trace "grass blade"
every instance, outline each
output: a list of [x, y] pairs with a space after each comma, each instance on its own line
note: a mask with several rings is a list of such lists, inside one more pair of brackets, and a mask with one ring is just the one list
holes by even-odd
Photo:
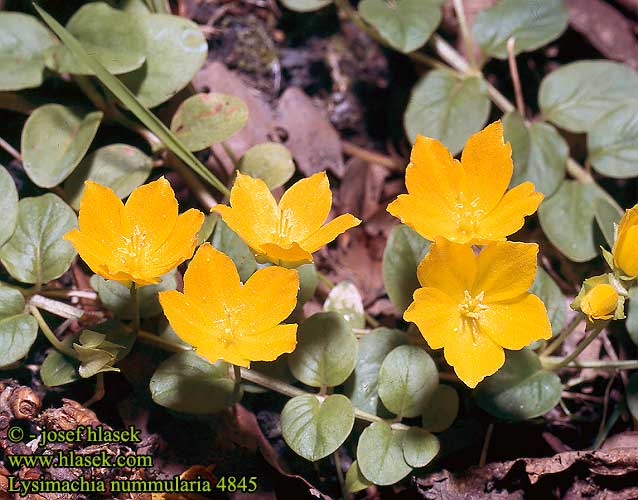
[[103, 85], [170, 149], [173, 153], [211, 185], [227, 196], [230, 192], [223, 183], [198, 160], [192, 152], [188, 150], [174, 134], [149, 110], [140, 103], [136, 97], [121, 81], [102, 66], [96, 59], [86, 52], [79, 41], [42, 8], [34, 3], [34, 8], [46, 23], [78, 60], [90, 68]]

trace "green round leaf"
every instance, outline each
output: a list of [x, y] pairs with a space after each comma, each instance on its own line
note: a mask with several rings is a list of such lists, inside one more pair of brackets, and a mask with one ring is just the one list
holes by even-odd
[[416, 272], [418, 265], [428, 251], [431, 243], [407, 226], [401, 224], [393, 228], [387, 241], [383, 256], [383, 275], [384, 285], [391, 301], [399, 312], [404, 312], [412, 301], [414, 291], [420, 287]]
[[350, 400], [345, 396], [338, 394], [330, 395], [321, 403], [315, 395], [308, 394], [291, 398], [284, 407], [281, 413], [281, 428], [283, 437], [286, 442], [297, 454], [310, 461], [316, 461], [329, 455], [338, 449], [348, 437], [354, 425], [354, 411]]
[[94, 112], [83, 114], [58, 104], [47, 104], [36, 109], [28, 118], [22, 131], [21, 144], [24, 169], [31, 180], [40, 187], [53, 187], [62, 182], [80, 162], [88, 150], [97, 132], [102, 116], [102, 112]]
[[76, 253], [73, 247], [69, 242], [62, 239], [65, 234], [77, 226], [77, 218], [73, 210], [56, 195], [50, 193], [37, 197], [25, 198], [19, 201], [18, 208], [18, 222], [15, 232], [5, 245], [0, 248], [0, 260], [12, 277], [24, 283], [45, 283], [59, 277], [67, 271]]
[[179, 412], [194, 414], [208, 414], [220, 411], [237, 402], [234, 396], [234, 382], [229, 376], [229, 364], [219, 361], [212, 364], [192, 351], [177, 353], [161, 363], [153, 375], [150, 382], [150, 389], [153, 400], [160, 405]]
[[380, 368], [378, 384], [378, 390], [379, 396], [387, 409], [402, 417], [414, 417], [420, 415], [435, 391], [439, 381], [438, 372], [435, 364], [431, 357], [420, 347], [409, 345], [402, 345], [391, 351], [384, 360]]
[[400, 0], [390, 3], [383, 0], [362, 0], [359, 4], [358, 9], [362, 18], [374, 27], [382, 38], [391, 46], [400, 52], [407, 53], [414, 51], [423, 46], [438, 26], [442, 18], [441, 10], [442, 0]]
[[332, 312], [317, 313], [305, 321], [299, 326], [297, 337], [297, 346], [294, 352], [288, 358], [289, 368], [296, 379], [307, 385], [314, 387], [334, 387], [343, 383], [353, 371], [356, 362], [357, 348], [357, 341], [347, 323], [339, 314]]
[[[82, 45], [85, 50], [105, 67], [111, 74], [120, 74], [129, 72], [141, 67], [145, 60], [147, 51], [146, 40], [144, 33], [140, 26], [139, 18], [133, 14], [114, 9], [103, 2], [93, 2], [84, 5], [76, 11], [65, 27]], [[70, 51], [65, 46], [61, 45], [56, 48], [50, 63], [53, 69], [62, 73], [67, 73], [87, 75], [93, 74], [90, 68], [75, 59]]]
[[299, 12], [311, 12], [322, 8], [332, 3], [332, 0], [281, 0], [281, 3], [287, 8], [294, 11]]
[[598, 198], [593, 201], [595, 219], [602, 233], [610, 248], [614, 246], [616, 228], [615, 227], [620, 221], [622, 215], [619, 211], [617, 207], [604, 198]]
[[401, 480], [411, 472], [412, 468], [406, 463], [403, 453], [403, 442], [405, 431], [392, 430], [386, 422], [380, 421], [372, 424], [363, 431], [360, 437], [357, 448], [357, 461], [361, 472], [365, 478], [377, 485], [391, 485]]
[[537, 417], [546, 413], [554, 407], [560, 399], [562, 388], [561, 380], [555, 373], [542, 369], [538, 355], [527, 349], [519, 351], [507, 351], [506, 363], [497, 373], [485, 379], [474, 392], [475, 400], [481, 408], [496, 417], [505, 420], [520, 421]]
[[152, 159], [135, 147], [124, 144], [112, 144], [98, 149], [84, 158], [65, 183], [64, 188], [74, 209], [79, 209], [81, 199], [85, 189], [84, 182], [90, 180], [112, 189], [119, 198], [126, 198], [136, 188], [143, 184], [150, 175], [153, 165]]
[[413, 467], [423, 467], [429, 464], [436, 456], [440, 449], [440, 443], [436, 436], [426, 430], [416, 427], [412, 427], [405, 432], [403, 442], [403, 453], [406, 463]]
[[546, 306], [551, 325], [553, 335], [558, 334], [563, 328], [567, 321], [567, 302], [565, 297], [560, 289], [549, 274], [539, 266], [537, 272], [534, 283], [529, 291], [538, 296]]
[[359, 340], [359, 345], [356, 364], [354, 371], [348, 382], [347, 391], [354, 406], [371, 414], [378, 414], [379, 407], [378, 384], [379, 370], [384, 359], [395, 347], [407, 343], [407, 336], [403, 331], [386, 328], [378, 328], [368, 333]]
[[0, 247], [11, 237], [15, 230], [17, 222], [18, 212], [18, 193], [14, 182], [10, 174], [4, 167], [0, 165], [0, 193], [3, 193], [0, 197], [0, 212], [3, 216], [0, 219]]
[[306, 302], [314, 297], [318, 282], [318, 274], [314, 262], [309, 264], [304, 264], [298, 267], [297, 270], [300, 286], [297, 298], [297, 308], [301, 307]]
[[568, 12], [562, 0], [545, 0], [534, 2], [527, 0], [502, 0], [490, 8], [482, 10], [477, 14], [472, 27], [472, 35], [477, 44], [490, 55], [503, 59], [507, 59], [507, 40], [513, 36], [515, 40], [514, 50], [515, 54], [540, 48], [560, 36], [566, 30], [569, 18]]
[[[40, 367], [40, 376], [44, 384], [48, 387], [55, 387], [65, 385], [81, 379], [77, 371], [78, 363], [70, 358], [62, 354], [55, 349], [51, 349]], [[72, 338], [68, 337], [69, 342], [65, 342], [69, 347], [72, 343]]]
[[503, 117], [503, 123], [505, 140], [511, 142], [514, 171], [510, 185], [515, 186], [526, 181], [530, 181], [534, 183], [536, 190], [541, 192], [547, 197], [554, 193], [565, 177], [565, 171], [569, 150], [567, 143], [553, 126], [541, 122], [537, 122], [526, 125], [522, 116], [517, 112], [511, 112]]
[[[422, 427], [432, 432], [441, 432], [447, 429], [452, 425], [458, 414], [460, 403], [458, 393], [453, 387], [441, 383], [436, 389], [434, 394], [425, 408], [422, 415]], [[414, 466], [414, 463], [407, 461]]]
[[624, 178], [638, 176], [638, 100], [626, 104], [614, 111], [604, 116], [593, 127], [587, 137], [587, 142], [589, 154], [589, 160], [595, 170], [604, 175], [615, 178]]
[[201, 227], [197, 234], [197, 246], [198, 246], [209, 240], [211, 238], [217, 222], [219, 218], [216, 214], [207, 214]]
[[183, 101], [178, 108], [171, 121], [171, 129], [187, 148], [192, 151], [199, 151], [226, 140], [243, 128], [247, 121], [249, 114], [248, 106], [239, 97], [218, 93], [201, 93], [192, 96]]
[[364, 310], [361, 296], [355, 285], [347, 280], [336, 285], [330, 292], [324, 304], [324, 311], [332, 311], [342, 315], [345, 320], [349, 324], [351, 329], [361, 329], [365, 327], [365, 323]]
[[35, 17], [21, 13], [0, 11], [0, 67], [5, 68], [0, 73], [0, 91], [10, 91], [38, 87], [43, 82], [43, 73], [45, 66], [45, 52], [57, 44], [57, 40]]
[[593, 201], [602, 195], [597, 188], [591, 184], [585, 184], [577, 181], [565, 180], [553, 195], [542, 203], [538, 212], [540, 224], [548, 239], [566, 256], [574, 262], [585, 262], [597, 256], [598, 251], [594, 241], [593, 228], [594, 211]]
[[262, 179], [267, 185], [272, 190], [283, 185], [291, 178], [295, 171], [295, 167], [292, 156], [289, 150], [281, 144], [273, 142], [267, 142], [251, 147], [242, 157], [239, 164], [239, 169], [244, 173], [252, 177]]
[[362, 490], [367, 488], [373, 484], [364, 477], [360, 470], [358, 466], [358, 462], [354, 460], [351, 465], [346, 474], [345, 480], [346, 492], [349, 493], [354, 493]]
[[244, 282], [254, 273], [257, 268], [257, 264], [254, 256], [251, 250], [244, 242], [222, 219], [218, 219], [215, 225], [211, 242], [216, 249], [224, 253], [233, 260], [242, 281]]
[[187, 85], [206, 60], [208, 48], [206, 40], [198, 26], [191, 21], [182, 17], [165, 14], [139, 15], [138, 20], [139, 29], [144, 29], [148, 50], [145, 62], [142, 67], [121, 77], [124, 82], [136, 96], [145, 107], [154, 107], [166, 101]]
[[629, 67], [623, 64], [609, 61], [578, 61], [558, 68], [544, 78], [539, 89], [539, 104], [544, 117], [564, 129], [575, 132], [587, 132], [593, 129], [597, 121], [606, 114], [627, 102], [638, 97], [638, 74]]
[[409, 139], [413, 142], [418, 134], [440, 140], [454, 156], [460, 151], [470, 135], [480, 130], [487, 121], [491, 105], [484, 82], [479, 77], [469, 77], [461, 80], [452, 72], [445, 70], [432, 70], [413, 88], [404, 117], [404, 126]]
[[[117, 281], [105, 279], [98, 275], [93, 275], [90, 280], [91, 287], [98, 293], [100, 300], [105, 307], [114, 312], [117, 317], [123, 319], [132, 319], [134, 316], [129, 288]], [[162, 310], [161, 306], [159, 302], [158, 293], [162, 291], [173, 290], [177, 289], [177, 271], [173, 270], [162, 277], [161, 282], [157, 284], [145, 285], [139, 289], [139, 301], [140, 317], [144, 318], [157, 316]]]
[[638, 419], [638, 373], [635, 373], [630, 376], [626, 389], [626, 394], [627, 406], [630, 412], [634, 419]]
[[625, 324], [630, 337], [634, 344], [638, 346], [638, 288], [633, 287], [630, 291], [630, 297], [628, 305], [628, 310], [626, 322]]
[[0, 369], [10, 365], [25, 357], [28, 353], [37, 336], [38, 326], [37, 321], [30, 315], [24, 312], [25, 308], [25, 302], [21, 293], [17, 290], [11, 288], [0, 286]]

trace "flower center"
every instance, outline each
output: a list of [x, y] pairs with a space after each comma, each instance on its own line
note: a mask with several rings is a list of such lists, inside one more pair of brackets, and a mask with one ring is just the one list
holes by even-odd
[[484, 209], [477, 208], [480, 199], [476, 196], [473, 200], [468, 200], [463, 192], [458, 193], [457, 203], [455, 204], [456, 211], [453, 218], [460, 232], [467, 236], [475, 233], [484, 214]]
[[488, 309], [488, 306], [483, 304], [484, 292], [482, 291], [475, 297], [472, 296], [468, 290], [464, 290], [464, 302], [460, 304], [459, 308], [462, 316], [469, 318], [473, 320], [479, 319], [481, 315], [484, 310]]
[[277, 231], [278, 243], [286, 245], [290, 243], [290, 233], [293, 225], [294, 215], [290, 209], [286, 209], [281, 211], [280, 216], [278, 223]]
[[118, 248], [114, 252], [119, 259], [121, 264], [124, 265], [128, 264], [139, 267], [143, 263], [148, 260], [147, 255], [149, 252], [150, 246], [147, 242], [147, 234], [137, 226], [135, 226], [129, 238], [121, 234], [122, 245]]

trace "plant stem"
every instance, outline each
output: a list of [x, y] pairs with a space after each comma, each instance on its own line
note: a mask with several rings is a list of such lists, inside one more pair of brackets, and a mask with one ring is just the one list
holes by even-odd
[[6, 141], [2, 138], [0, 136], [0, 147], [6, 151], [8, 153], [16, 160], [21, 163], [22, 163], [22, 158], [20, 153], [15, 149]]
[[333, 454], [335, 465], [336, 473], [341, 494], [341, 497], [345, 499], [347, 494], [346, 490], [341, 461], [339, 455], [339, 448]]
[[231, 161], [235, 169], [239, 169], [239, 161], [237, 156], [232, 148], [226, 141], [222, 141], [222, 146], [227, 155]]
[[486, 464], [489, 447], [494, 429], [494, 423], [490, 422], [487, 429], [480, 457], [478, 466], [483, 468]]
[[241, 367], [233, 364], [234, 378], [233, 401], [238, 402], [241, 389], [241, 382], [242, 378], [241, 371]]
[[134, 330], [136, 334], [139, 334], [140, 330], [141, 323], [139, 301], [139, 288], [135, 282], [132, 282], [130, 288], [131, 302], [133, 317], [132, 325]]
[[71, 305], [48, 298], [38, 294], [34, 294], [29, 299], [29, 304], [38, 308], [67, 319], [81, 319], [88, 313], [82, 309], [75, 307]]
[[470, 67], [475, 68], [476, 64], [474, 50], [474, 46], [471, 34], [467, 22], [466, 16], [465, 16], [463, 0], [453, 0], [453, 4], [456, 15], [458, 21], [461, 34], [466, 49], [467, 57], [470, 62]]
[[64, 345], [55, 335], [42, 316], [38, 308], [32, 305], [29, 306], [29, 311], [36, 320], [40, 328], [45, 336], [56, 350], [74, 359], [78, 359], [76, 352], [70, 347]]
[[104, 379], [104, 375], [102, 371], [96, 375], [96, 386], [95, 391], [92, 397], [84, 403], [84, 407], [89, 407], [103, 399], [106, 393], [105, 388]]
[[567, 356], [553, 368], [554, 371], [558, 370], [568, 365], [578, 357], [587, 347], [600, 333], [603, 329], [606, 326], [607, 322], [599, 322], [593, 329], [585, 338], [576, 348], [571, 354]]
[[391, 170], [399, 171], [403, 171], [406, 164], [402, 159], [396, 158], [377, 152], [368, 150], [346, 140], [341, 141], [343, 152], [346, 154], [363, 160], [367, 162], [382, 166]]
[[192, 351], [193, 350], [190, 346], [169, 341], [149, 332], [142, 330], [140, 330], [137, 335], [137, 340], [149, 345], [152, 345], [159, 348], [169, 351], [173, 352], [177, 352]]
[[525, 108], [522, 91], [522, 87], [516, 61], [515, 48], [515, 37], [510, 37], [507, 42], [508, 60], [510, 72], [515, 92], [516, 104], [519, 113], [524, 119], [525, 115]]
[[[638, 360], [611, 360], [607, 361], [603, 360], [574, 360], [564, 367], [569, 368], [582, 368], [606, 370], [629, 370], [638, 369]], [[564, 361], [564, 357], [550, 356], [544, 356], [540, 355], [540, 360], [544, 367], [551, 369]]]
[[584, 318], [584, 314], [582, 312], [578, 312], [571, 321], [568, 325], [566, 325], [557, 337], [541, 352], [541, 356], [548, 356], [556, 350], [566, 339], [578, 326], [582, 322]]

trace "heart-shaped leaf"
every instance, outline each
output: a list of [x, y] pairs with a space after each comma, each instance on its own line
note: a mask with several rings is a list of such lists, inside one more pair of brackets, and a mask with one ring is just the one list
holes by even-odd
[[542, 203], [538, 212], [540, 224], [548, 239], [566, 256], [574, 262], [585, 262], [595, 257], [598, 253], [594, 240], [593, 229], [594, 210], [593, 205], [595, 199], [602, 195], [596, 186], [569, 180], [565, 180], [554, 194]]
[[153, 400], [160, 405], [179, 412], [194, 414], [208, 414], [215, 413], [224, 409], [241, 399], [241, 394], [236, 398], [234, 394], [234, 382], [229, 376], [229, 364], [220, 361], [212, 364], [192, 351], [175, 354], [160, 364], [150, 380], [150, 389]]
[[84, 114], [58, 104], [47, 104], [36, 109], [27, 120], [22, 131], [21, 145], [24, 169], [29, 177], [37, 186], [50, 188], [58, 185], [69, 175], [82, 159], [88, 150], [96, 134], [103, 115], [100, 111]]
[[[48, 387], [55, 387], [71, 383], [81, 379], [77, 371], [78, 365], [77, 361], [66, 356], [55, 349], [51, 349], [40, 367], [40, 376], [44, 384]], [[69, 336], [66, 345], [70, 347], [73, 339]]]
[[595, 170], [604, 175], [615, 178], [625, 178], [638, 176], [638, 99], [624, 105], [601, 118], [593, 127], [587, 137], [587, 142], [589, 154], [589, 160]]
[[638, 347], [638, 288], [635, 287], [630, 290], [630, 298], [628, 304], [628, 310], [627, 317], [625, 325], [631, 339]]
[[283, 437], [287, 444], [299, 455], [310, 461], [316, 461], [329, 455], [338, 449], [348, 437], [354, 425], [354, 411], [350, 400], [345, 396], [338, 394], [331, 395], [321, 402], [314, 395], [309, 394], [291, 398], [284, 407], [281, 413], [281, 428]]
[[405, 460], [403, 453], [403, 442], [405, 431], [393, 430], [384, 420], [372, 424], [365, 429], [360, 436], [357, 448], [357, 460], [360, 470], [366, 479], [378, 485], [389, 485], [398, 482], [410, 473], [412, 469]]
[[3, 193], [0, 197], [0, 212], [3, 216], [0, 219], [0, 247], [12, 236], [16, 228], [18, 213], [18, 193], [13, 179], [9, 173], [4, 167], [0, 165], [0, 193]]
[[142, 67], [121, 77], [124, 82], [136, 96], [143, 106], [154, 107], [166, 101], [187, 85], [206, 60], [208, 49], [207, 42], [198, 26], [187, 18], [165, 14], [148, 14], [138, 16], [139, 28], [144, 30], [148, 49], [145, 62]]
[[[98, 275], [93, 275], [90, 280], [91, 286], [98, 294], [103, 305], [114, 313], [116, 317], [123, 319], [133, 319], [134, 313], [129, 288], [117, 281], [105, 279]], [[162, 309], [159, 302], [158, 293], [162, 291], [173, 290], [177, 289], [177, 272], [174, 270], [161, 277], [161, 283], [141, 287], [138, 292], [140, 317], [144, 318], [156, 316], [161, 313]]]
[[[93, 2], [84, 5], [77, 10], [66, 25], [66, 29], [75, 36], [89, 54], [95, 57], [111, 74], [120, 74], [129, 72], [141, 67], [145, 60], [147, 51], [146, 38], [142, 29], [137, 15], [114, 9], [104, 2]], [[93, 74], [90, 68], [78, 61], [65, 46], [59, 45], [54, 51], [50, 61], [52, 69], [62, 73], [67, 73], [87, 75]]]
[[547, 197], [554, 193], [564, 178], [569, 149], [566, 142], [554, 127], [545, 123], [537, 122], [526, 125], [522, 116], [517, 112], [510, 112], [503, 119], [503, 123], [505, 140], [511, 142], [514, 171], [510, 185], [515, 186], [526, 181], [530, 181], [534, 183], [536, 190], [541, 192]]
[[438, 438], [426, 430], [416, 427], [412, 427], [405, 432], [403, 440], [403, 452], [404, 458], [407, 464], [413, 467], [423, 467], [430, 463], [436, 456], [440, 449], [440, 444]]
[[505, 364], [497, 373], [485, 379], [474, 392], [475, 399], [479, 406], [489, 413], [504, 420], [519, 421], [534, 418], [546, 413], [554, 407], [560, 399], [562, 388], [561, 380], [555, 373], [542, 369], [538, 355], [527, 349], [519, 351], [508, 351]]
[[358, 466], [358, 462], [354, 460], [351, 465], [346, 474], [345, 480], [345, 484], [347, 493], [354, 493], [362, 490], [367, 488], [373, 484], [364, 477], [360, 470]]
[[25, 302], [21, 293], [17, 290], [8, 287], [0, 286], [0, 369], [10, 365], [21, 359], [27, 355], [37, 336], [38, 327], [37, 322], [33, 317], [25, 312]]
[[301, 307], [306, 302], [314, 297], [318, 283], [318, 276], [315, 264], [311, 263], [309, 264], [304, 264], [298, 267], [297, 271], [299, 278], [300, 285], [297, 300], [297, 308]]
[[567, 9], [562, 0], [544, 0], [537, 2], [531, 2], [527, 0], [500, 0], [495, 6], [480, 11], [473, 22], [472, 33], [474, 40], [490, 55], [503, 59], [507, 59], [507, 42], [511, 37], [515, 38], [514, 50], [515, 54], [540, 48], [560, 36], [566, 30], [569, 18]]
[[388, 354], [380, 367], [378, 385], [379, 396], [386, 408], [401, 417], [414, 417], [420, 415], [424, 409], [426, 404], [434, 394], [439, 381], [438, 372], [435, 364], [431, 357], [420, 347], [409, 345], [398, 346]]
[[38, 197], [24, 198], [18, 203], [18, 221], [16, 229], [12, 236], [0, 249], [0, 260], [12, 277], [24, 283], [42, 284], [59, 277], [69, 268], [76, 253], [73, 247], [69, 242], [62, 239], [63, 235], [77, 226], [77, 218], [73, 210], [56, 195], [50, 193]]
[[75, 209], [79, 209], [80, 203], [85, 188], [84, 181], [90, 180], [108, 187], [113, 190], [118, 197], [122, 199], [127, 197], [133, 190], [144, 183], [149, 176], [153, 167], [152, 159], [135, 147], [124, 144], [112, 144], [98, 149], [84, 158], [66, 181], [64, 187], [70, 203]]
[[267, 185], [272, 190], [285, 184], [293, 175], [295, 171], [295, 167], [291, 153], [286, 147], [281, 144], [273, 142], [269, 142], [252, 146], [242, 157], [239, 164], [240, 171], [252, 177], [262, 179]]
[[407, 343], [407, 336], [403, 331], [386, 328], [378, 328], [368, 333], [360, 339], [355, 369], [347, 385], [347, 391], [355, 407], [372, 414], [378, 414], [379, 407], [378, 384], [379, 370], [384, 359], [395, 347]]
[[362, 18], [374, 27], [382, 38], [391, 46], [397, 50], [406, 53], [412, 52], [423, 46], [439, 25], [442, 16], [441, 11], [442, 0], [399, 0], [388, 2], [381, 0], [362, 0], [359, 4], [358, 9]]
[[364, 310], [361, 296], [355, 285], [351, 282], [345, 281], [336, 285], [330, 292], [324, 303], [324, 311], [332, 311], [341, 314], [348, 323], [351, 329], [361, 329], [365, 327], [365, 323]]
[[[422, 426], [429, 431], [434, 432], [441, 432], [447, 429], [452, 425], [458, 414], [460, 403], [458, 393], [453, 387], [443, 384], [439, 384], [430, 400], [426, 405], [422, 415]], [[414, 466], [414, 463], [407, 461]]]
[[580, 61], [561, 66], [546, 76], [541, 83], [538, 98], [543, 117], [567, 130], [575, 132], [589, 132], [603, 116], [627, 102], [638, 98], [638, 74], [628, 66], [612, 61], [600, 61]]
[[594, 200], [594, 211], [597, 224], [610, 248], [613, 247], [615, 240], [615, 227], [620, 221], [622, 215], [617, 208], [606, 199], [604, 198], [598, 198]]
[[398, 311], [403, 313], [412, 301], [413, 293], [420, 285], [416, 274], [417, 266], [429, 250], [430, 242], [407, 226], [401, 224], [393, 228], [387, 241], [383, 256], [383, 275], [384, 285], [391, 301]]
[[450, 71], [437, 69], [430, 72], [414, 86], [404, 117], [404, 126], [409, 139], [413, 142], [418, 134], [440, 140], [454, 155], [460, 151], [470, 135], [480, 130], [485, 124], [488, 118], [491, 105], [484, 82], [479, 77], [471, 77], [460, 79]]
[[307, 385], [314, 387], [334, 387], [343, 383], [353, 371], [356, 362], [357, 348], [357, 341], [348, 324], [339, 314], [332, 312], [314, 314], [300, 325], [297, 334], [297, 346], [294, 352], [288, 358], [289, 368], [296, 379]]
[[550, 321], [553, 335], [556, 335], [562, 330], [566, 323], [567, 319], [567, 301], [564, 295], [558, 286], [547, 272], [539, 266], [537, 272], [534, 283], [529, 291], [538, 296], [545, 304]]
[[171, 121], [171, 129], [187, 148], [192, 151], [199, 151], [226, 140], [244, 127], [248, 118], [249, 113], [247, 105], [237, 96], [218, 93], [201, 93], [192, 96], [183, 101], [178, 108]]
[[0, 74], [0, 91], [10, 91], [38, 87], [43, 82], [43, 73], [45, 66], [45, 56], [48, 51], [57, 44], [57, 40], [37, 19], [32, 16], [20, 13], [2, 11], [0, 15], [0, 67], [5, 68]]
[[215, 225], [211, 242], [216, 249], [224, 253], [232, 259], [237, 269], [241, 279], [244, 283], [257, 269], [257, 264], [254, 255], [250, 249], [246, 244], [222, 219], [218, 219]]

